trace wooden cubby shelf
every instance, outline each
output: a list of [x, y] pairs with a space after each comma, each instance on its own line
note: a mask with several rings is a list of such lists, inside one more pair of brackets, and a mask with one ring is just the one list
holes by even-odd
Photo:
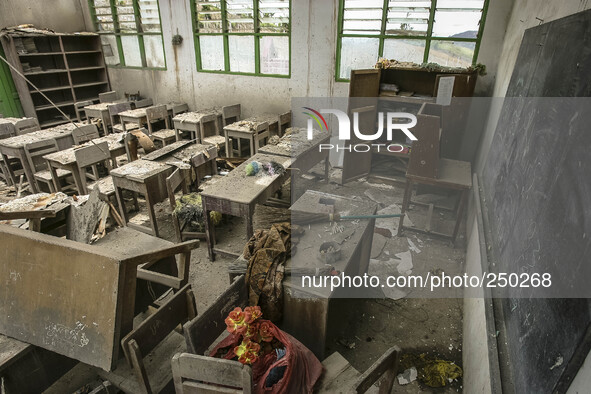
[[41, 31], [37, 32], [23, 32], [15, 31], [4, 35], [0, 39], [9, 62], [56, 105], [57, 109], [17, 73], [13, 71], [13, 77], [25, 115], [29, 117], [36, 117], [42, 127], [51, 127], [68, 121], [60, 111], [72, 119], [77, 119], [76, 102], [90, 100], [98, 103], [98, 94], [110, 90], [110, 85], [102, 51], [102, 45], [99, 35], [91, 33], [65, 34]]

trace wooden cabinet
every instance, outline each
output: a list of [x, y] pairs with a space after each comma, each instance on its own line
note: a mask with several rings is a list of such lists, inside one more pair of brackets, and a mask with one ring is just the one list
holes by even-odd
[[[98, 94], [110, 90], [109, 82], [103, 56], [100, 38], [97, 34], [90, 33], [63, 34], [31, 29], [33, 31], [7, 31], [0, 38], [8, 61], [71, 119], [77, 119], [76, 102], [90, 100], [98, 101]], [[41, 127], [51, 127], [68, 121], [42, 94], [37, 91], [11, 68], [13, 78], [25, 115], [29, 117], [37, 117]]]
[[[442, 106], [436, 104], [440, 79], [447, 76], [453, 76], [454, 80], [451, 97], [472, 97], [477, 77], [477, 72], [464, 73], [456, 72], [432, 71], [425, 69], [388, 68], [384, 69], [352, 70], [351, 74], [349, 94], [349, 113], [361, 106], [369, 105], [368, 97], [375, 97], [375, 113], [402, 112], [412, 113], [418, 117], [418, 123], [412, 131], [420, 140], [412, 144], [411, 151], [418, 153], [407, 169], [428, 176], [435, 177], [439, 157], [458, 159], [460, 146], [464, 137], [469, 104], [467, 100], [452, 100], [450, 105]], [[389, 156], [398, 160], [409, 160], [409, 153], [391, 153], [384, 149], [374, 150], [366, 153], [344, 151], [342, 183], [370, 174], [373, 155]], [[384, 132], [379, 141], [370, 141], [381, 144], [398, 143], [411, 145], [403, 133], [395, 134], [392, 141], [386, 140]], [[397, 87], [397, 92], [392, 91], [393, 85]], [[377, 118], [375, 123], [377, 129]]]

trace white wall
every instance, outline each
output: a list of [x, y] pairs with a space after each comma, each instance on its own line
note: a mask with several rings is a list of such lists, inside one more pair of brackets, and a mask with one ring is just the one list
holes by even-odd
[[[292, 0], [291, 78], [280, 78], [223, 74], [204, 73], [196, 71], [196, 61], [189, 0], [159, 0], [167, 65], [167, 70], [142, 70], [119, 68], [108, 68], [112, 87], [121, 92], [133, 92], [139, 90], [143, 96], [152, 97], [154, 102], [183, 101], [188, 102], [191, 109], [230, 104], [236, 102], [242, 103], [244, 116], [265, 112], [275, 112], [289, 109], [291, 97], [342, 95], [348, 95], [348, 84], [334, 82], [334, 72], [336, 45], [337, 0], [312, 1], [308, 0]], [[184, 39], [182, 45], [174, 47], [171, 43], [172, 36], [178, 32]]]
[[91, 24], [87, 24], [87, 20], [82, 17], [84, 10], [88, 8], [88, 4], [86, 0], [0, 0], [0, 28], [24, 24], [33, 24], [38, 28], [46, 28], [54, 30], [58, 32], [70, 32], [83, 31], [91, 29]]
[[[167, 67], [166, 71], [109, 68], [112, 87], [120, 91], [134, 92], [139, 89], [142, 95], [154, 98], [154, 102], [187, 101], [192, 109], [241, 102], [245, 116], [288, 109], [291, 97], [324, 97], [329, 96], [344, 97], [348, 95], [348, 83], [335, 82], [336, 46], [338, 10], [338, 0], [292, 0], [291, 78], [279, 78], [205, 73], [197, 72], [189, 0], [159, 0], [163, 29]], [[490, 7], [478, 61], [488, 65], [489, 73], [478, 82], [477, 93], [484, 96], [492, 90], [499, 51], [501, 47], [509, 12], [513, 0], [497, 0], [499, 5]], [[178, 32], [184, 39], [182, 45], [175, 48], [171, 43], [171, 37]], [[366, 66], [371, 68], [373, 63]]]

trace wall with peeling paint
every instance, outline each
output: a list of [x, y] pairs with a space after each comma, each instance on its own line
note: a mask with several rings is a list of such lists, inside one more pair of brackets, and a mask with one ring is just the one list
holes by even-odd
[[92, 22], [84, 16], [85, 9], [89, 8], [86, 0], [53, 0], [49, 1], [29, 0], [0, 0], [0, 27], [5, 27], [23, 24], [33, 24], [39, 28], [45, 28], [54, 30], [58, 32], [72, 32], [92, 30]]
[[[348, 95], [348, 84], [334, 82], [334, 70], [336, 47], [336, 38], [337, 0], [318, 1], [302, 0], [292, 0], [291, 78], [281, 78], [205, 73], [197, 72], [189, 1], [181, 0], [160, 0], [160, 8], [167, 65], [167, 70], [142, 70], [119, 68], [108, 68], [112, 87], [121, 92], [135, 92], [139, 89], [142, 96], [151, 97], [157, 102], [178, 101], [188, 102], [191, 109], [230, 104], [238, 102], [243, 105], [243, 115], [248, 116], [263, 112], [276, 112], [289, 109], [291, 97], [339, 95]], [[184, 39], [180, 46], [172, 46], [172, 38], [173, 34], [180, 34]]]

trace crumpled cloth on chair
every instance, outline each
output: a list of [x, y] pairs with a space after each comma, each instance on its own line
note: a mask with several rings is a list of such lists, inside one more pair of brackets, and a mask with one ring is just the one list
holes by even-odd
[[247, 284], [249, 297], [249, 305], [259, 305], [266, 319], [277, 322], [282, 318], [283, 293], [282, 282], [284, 275], [284, 266], [291, 253], [291, 226], [290, 222], [274, 223], [269, 230], [257, 230], [245, 246], [243, 253], [244, 258], [248, 260], [248, 265], [245, 279]]

